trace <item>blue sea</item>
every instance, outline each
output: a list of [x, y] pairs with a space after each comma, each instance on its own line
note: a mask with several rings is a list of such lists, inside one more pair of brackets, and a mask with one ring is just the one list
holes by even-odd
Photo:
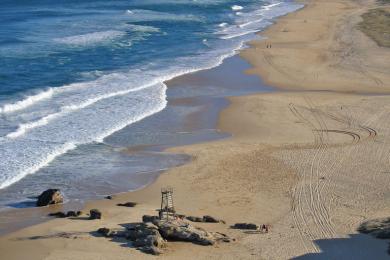
[[[167, 165], [165, 156], [152, 159], [150, 165], [139, 166], [135, 160], [125, 160], [122, 153], [112, 154], [122, 144], [108, 145], [106, 140], [120, 130], [164, 110], [167, 105], [167, 90], [166, 81], [182, 75], [215, 67], [221, 64], [224, 59], [232, 56], [245, 46], [245, 42], [256, 38], [255, 33], [270, 25], [274, 18], [295, 10], [302, 6], [291, 1], [271, 0], [114, 0], [110, 1], [96, 0], [1, 0], [0, 7], [0, 191], [0, 207], [25, 198], [53, 185], [68, 189], [81, 179], [104, 173], [102, 185], [110, 181], [110, 172], [122, 171], [136, 165], [141, 173], [157, 166], [162, 169]], [[134, 182], [128, 185], [128, 189], [136, 188], [138, 184], [134, 176]], [[133, 144], [125, 141], [124, 147]], [[101, 185], [97, 182], [89, 185]]]

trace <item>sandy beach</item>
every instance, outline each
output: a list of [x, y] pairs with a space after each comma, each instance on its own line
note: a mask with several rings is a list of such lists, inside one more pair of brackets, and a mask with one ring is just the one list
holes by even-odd
[[[103, 212], [103, 220], [87, 220], [86, 214], [79, 218], [56, 219], [26, 228], [0, 237], [0, 259], [157, 259], [131, 247], [125, 239], [108, 239], [95, 234], [99, 227], [120, 228], [126, 223], [139, 222], [144, 214], [153, 215], [160, 206], [160, 189], [170, 185], [174, 190], [175, 207], [179, 213], [196, 216], [211, 215], [225, 220], [227, 224], [195, 224], [211, 231], [226, 233], [237, 241], [207, 247], [181, 242], [170, 242], [161, 259], [388, 259], [388, 240], [380, 240], [356, 231], [364, 221], [390, 216], [389, 170], [390, 136], [390, 49], [378, 45], [358, 29], [357, 25], [361, 20], [360, 15], [377, 6], [374, 1], [326, 0], [304, 0], [306, 7], [277, 20], [275, 24], [260, 34], [267, 39], [251, 42], [251, 47], [240, 54], [254, 67], [247, 73], [258, 75], [268, 84], [279, 89], [275, 92], [246, 96], [232, 97], [230, 106], [221, 113], [218, 123], [219, 131], [231, 134], [229, 138], [217, 141], [172, 148], [168, 152], [188, 154], [192, 157], [191, 162], [163, 173], [154, 183], [138, 191], [114, 195], [113, 199], [88, 202], [83, 212], [96, 207]], [[266, 234], [252, 233], [228, 228], [237, 221], [271, 225], [271, 231]], [[115, 204], [133, 200], [139, 204], [133, 208], [119, 207]]]

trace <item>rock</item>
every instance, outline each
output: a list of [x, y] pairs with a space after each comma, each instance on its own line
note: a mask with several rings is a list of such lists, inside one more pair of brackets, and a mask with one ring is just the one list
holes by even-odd
[[226, 234], [218, 232], [215, 232], [214, 235], [215, 236], [217, 241], [221, 241], [227, 243], [229, 243], [236, 240], [233, 237], [233, 239], [227, 236]]
[[390, 218], [384, 218], [382, 219], [375, 219], [367, 221], [363, 223], [362, 223], [358, 229], [359, 232], [372, 235], [377, 238], [382, 239], [389, 239], [390, 237]]
[[163, 239], [156, 226], [150, 223], [136, 223], [128, 227], [126, 238], [133, 241], [132, 245], [136, 247], [140, 250], [144, 252], [149, 254], [158, 255], [162, 253], [161, 249], [166, 246], [166, 241]]
[[89, 219], [93, 220], [96, 219], [101, 219], [102, 217], [102, 213], [97, 209], [91, 209], [90, 211], [90, 215]]
[[149, 235], [160, 235], [156, 226], [150, 223], [144, 224], [146, 223], [136, 223], [138, 224], [134, 224], [128, 228], [127, 234], [126, 236], [128, 240], [134, 241], [141, 237], [143, 238], [148, 236]]
[[157, 226], [160, 233], [164, 239], [182, 241], [186, 241], [201, 245], [213, 245], [216, 240], [212, 233], [210, 233], [201, 228], [195, 227], [181, 220], [172, 220], [168, 221], [158, 220], [153, 223]]
[[138, 204], [134, 202], [127, 202], [125, 203], [121, 203], [117, 204], [117, 206], [130, 207], [134, 207]]
[[150, 246], [146, 246], [139, 249], [141, 250], [141, 251], [145, 253], [154, 255], [158, 255], [162, 254], [162, 253], [161, 249], [158, 248], [153, 246], [149, 247]]
[[54, 213], [49, 213], [48, 216], [53, 216], [59, 218], [65, 218], [66, 216], [67, 215], [63, 212], [56, 212]]
[[77, 215], [78, 217], [77, 212], [73, 211], [68, 211], [66, 215], [66, 217], [77, 217]]
[[108, 228], [102, 227], [104, 228], [100, 228], [96, 231], [103, 236], [108, 237], [112, 236], [113, 232]]
[[203, 222], [212, 223], [216, 223], [225, 222], [211, 216], [205, 215], [207, 216], [203, 216]]
[[159, 218], [158, 216], [144, 215], [143, 214], [142, 221], [145, 223], [150, 222], [152, 223], [154, 221], [159, 219]]
[[134, 246], [137, 247], [146, 247], [144, 246], [151, 247], [155, 247], [160, 248], [164, 247], [165, 243], [165, 242], [159, 233], [157, 231], [157, 233], [146, 236], [147, 237], [142, 236], [138, 237], [133, 243]]
[[36, 204], [38, 207], [61, 203], [63, 202], [63, 197], [59, 190], [57, 189], [49, 189], [45, 191], [40, 195], [39, 194], [38, 199]]
[[191, 221], [194, 222], [204, 222], [203, 219], [204, 218], [192, 216], [187, 216], [186, 219]]
[[259, 228], [259, 226], [255, 224], [251, 223], [236, 223], [236, 224], [232, 226], [232, 228], [237, 229], [256, 230], [260, 229]]

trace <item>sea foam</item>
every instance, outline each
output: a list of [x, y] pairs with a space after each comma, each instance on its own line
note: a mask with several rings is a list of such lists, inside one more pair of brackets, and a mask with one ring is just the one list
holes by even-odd
[[221, 29], [215, 33], [221, 35], [219, 39], [229, 40], [244, 37], [251, 35], [260, 30], [271, 24], [274, 18], [292, 11], [295, 11], [303, 6], [298, 4], [293, 4], [282, 2], [278, 2], [267, 5], [255, 10], [245, 12], [241, 9], [235, 8], [241, 11], [234, 13], [238, 16], [234, 25], [224, 26], [222, 31]]
[[92, 45], [113, 40], [114, 39], [121, 37], [127, 34], [123, 31], [110, 30], [108, 31], [95, 32], [79, 35], [77, 35], [54, 39], [55, 42], [63, 44], [74, 45], [78, 45], [83, 46], [88, 45]]
[[26, 98], [20, 101], [14, 103], [6, 104], [1, 107], [0, 108], [0, 113], [8, 113], [13, 112], [24, 109], [36, 103], [49, 98], [53, 95], [54, 91], [51, 87], [49, 89], [40, 93], [33, 95], [29, 96]]
[[244, 9], [243, 8], [243, 7], [238, 5], [234, 5], [230, 8], [235, 11], [240, 10]]

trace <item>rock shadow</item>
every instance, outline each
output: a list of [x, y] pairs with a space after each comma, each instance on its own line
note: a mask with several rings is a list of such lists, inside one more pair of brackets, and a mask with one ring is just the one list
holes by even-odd
[[90, 232], [57, 232], [57, 233], [45, 235], [41, 235], [25, 237], [17, 238], [15, 239], [19, 241], [32, 240], [51, 239], [56, 238], [65, 238], [74, 239], [79, 237], [79, 236], [88, 234]]

